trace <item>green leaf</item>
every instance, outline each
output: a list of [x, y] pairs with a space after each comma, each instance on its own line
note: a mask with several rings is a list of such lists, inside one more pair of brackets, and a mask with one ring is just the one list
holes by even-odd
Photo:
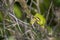
[[50, 0], [44, 0], [44, 5], [46, 9], [48, 9], [50, 5]]
[[44, 14], [46, 10], [43, 3], [39, 3], [41, 4], [39, 5], [41, 13]]
[[55, 0], [53, 1], [55, 6], [60, 7], [60, 0]]
[[43, 2], [41, 3], [39, 3], [40, 10], [42, 14], [45, 14], [48, 9], [50, 5], [50, 0], [43, 0]]
[[16, 16], [16, 17], [20, 19], [22, 17], [22, 13], [20, 7], [20, 5], [16, 3], [14, 5], [14, 12]]
[[2, 12], [0, 10], [0, 22], [2, 22], [3, 18]]

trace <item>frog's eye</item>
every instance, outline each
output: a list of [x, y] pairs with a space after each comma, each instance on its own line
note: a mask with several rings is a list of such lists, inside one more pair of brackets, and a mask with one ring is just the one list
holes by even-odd
[[41, 21], [40, 20], [37, 16], [36, 19], [37, 21]]

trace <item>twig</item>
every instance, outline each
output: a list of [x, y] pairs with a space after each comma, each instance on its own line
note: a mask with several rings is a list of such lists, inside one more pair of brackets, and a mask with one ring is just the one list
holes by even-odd
[[49, 7], [48, 12], [48, 13], [46, 17], [46, 22], [48, 19], [49, 13], [51, 8], [53, 4], [53, 3], [52, 1]]

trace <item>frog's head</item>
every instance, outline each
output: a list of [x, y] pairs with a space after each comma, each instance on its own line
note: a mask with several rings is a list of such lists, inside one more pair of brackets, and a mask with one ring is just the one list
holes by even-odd
[[46, 20], [43, 15], [42, 15], [38, 13], [36, 13], [34, 17], [35, 18], [37, 23], [42, 26], [46, 24]]

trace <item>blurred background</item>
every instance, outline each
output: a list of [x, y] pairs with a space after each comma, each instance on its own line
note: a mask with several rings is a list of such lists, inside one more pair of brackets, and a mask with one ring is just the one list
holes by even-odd
[[0, 40], [60, 40], [60, 0], [0, 0]]

